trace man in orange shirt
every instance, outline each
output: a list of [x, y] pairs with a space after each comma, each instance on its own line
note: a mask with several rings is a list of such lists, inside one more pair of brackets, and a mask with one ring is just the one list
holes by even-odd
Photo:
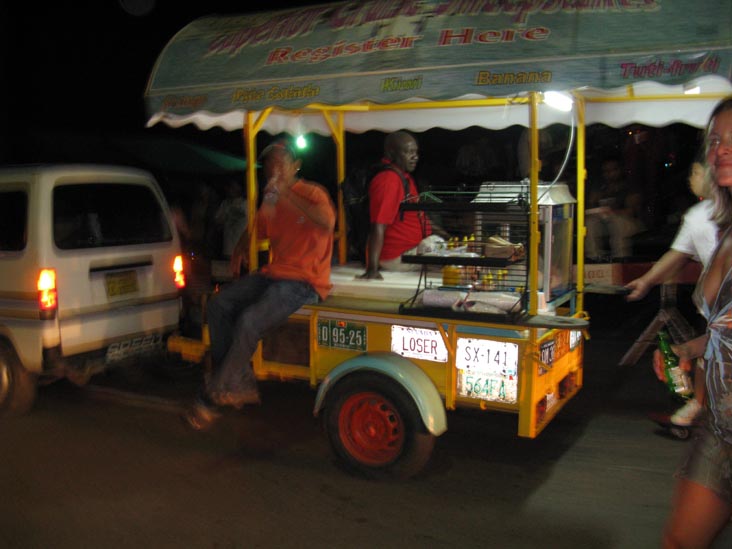
[[229, 405], [237, 408], [259, 402], [259, 392], [250, 361], [263, 335], [268, 329], [278, 326], [302, 306], [326, 298], [330, 290], [330, 271], [336, 213], [328, 192], [319, 184], [302, 180], [299, 176], [301, 162], [292, 146], [285, 140], [279, 140], [266, 147], [260, 156], [267, 182], [256, 218], [257, 235], [270, 240], [271, 260], [258, 271], [237, 279], [242, 268], [247, 266], [249, 235], [244, 233], [235, 247], [231, 260], [232, 273], [237, 280], [225, 286], [208, 302], [207, 315], [211, 339], [212, 374], [209, 382], [183, 418], [196, 430], [205, 430], [219, 417], [216, 407]]

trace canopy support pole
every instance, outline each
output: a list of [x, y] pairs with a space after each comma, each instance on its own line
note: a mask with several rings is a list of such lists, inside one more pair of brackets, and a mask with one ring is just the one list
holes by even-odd
[[255, 272], [258, 268], [258, 255], [260, 251], [268, 249], [268, 241], [259, 242], [256, 230], [256, 215], [258, 199], [257, 168], [256, 137], [273, 108], [269, 107], [260, 113], [256, 120], [252, 111], [247, 111], [245, 115], [243, 134], [247, 163], [246, 172], [247, 206], [248, 210], [247, 229], [249, 240], [248, 254], [249, 272]]
[[584, 290], [585, 238], [586, 234], [585, 219], [585, 209], [586, 179], [587, 175], [585, 159], [586, 149], [586, 124], [585, 111], [586, 105], [584, 99], [579, 95], [575, 95], [575, 100], [577, 119], [577, 139], [576, 143], [577, 153], [577, 191], [577, 209], [576, 213], [577, 221], [576, 251], [577, 249], [576, 269], [577, 310], [584, 311]]
[[338, 262], [341, 266], [347, 262], [347, 229], [345, 215], [345, 210], [343, 200], [342, 183], [345, 178], [345, 113], [337, 110], [335, 122], [332, 118], [331, 112], [323, 109], [322, 114], [331, 131], [331, 135], [336, 146], [337, 180], [337, 226], [336, 233], [334, 237], [337, 243], [338, 249]]
[[540, 168], [539, 149], [538, 110], [539, 96], [538, 92], [531, 92], [529, 104], [529, 116], [530, 170], [530, 204], [529, 227], [530, 236], [529, 241], [529, 286], [530, 290], [528, 312], [532, 316], [537, 314], [538, 306], [537, 292], [538, 288], [538, 251], [539, 241], [541, 237], [538, 225], [538, 184]]

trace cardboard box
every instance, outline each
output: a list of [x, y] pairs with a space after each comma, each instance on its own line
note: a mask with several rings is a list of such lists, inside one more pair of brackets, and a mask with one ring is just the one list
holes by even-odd
[[[603, 263], [599, 264], [584, 264], [584, 284], [587, 285], [591, 284], [596, 285], [615, 285], [622, 284], [622, 264], [616, 263]], [[573, 267], [573, 280], [576, 284], [577, 279], [576, 274], [576, 264]]]

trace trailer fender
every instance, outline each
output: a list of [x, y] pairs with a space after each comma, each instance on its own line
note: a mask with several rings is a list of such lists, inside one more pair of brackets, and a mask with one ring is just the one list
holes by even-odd
[[317, 393], [313, 413], [317, 417], [324, 405], [327, 393], [340, 379], [355, 372], [371, 371], [379, 373], [395, 381], [407, 392], [414, 401], [419, 411], [422, 421], [429, 432], [437, 437], [447, 430], [447, 422], [445, 408], [441, 397], [433, 382], [422, 370], [409, 360], [394, 353], [384, 352], [372, 352], [363, 354], [345, 361], [329, 372], [320, 385]]

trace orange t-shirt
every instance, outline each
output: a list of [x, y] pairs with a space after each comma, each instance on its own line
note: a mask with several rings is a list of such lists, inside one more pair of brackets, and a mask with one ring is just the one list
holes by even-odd
[[330, 227], [326, 229], [316, 224], [301, 210], [290, 201], [281, 197], [272, 209], [260, 209], [257, 214], [257, 225], [258, 237], [270, 239], [271, 262], [261, 267], [261, 272], [274, 279], [301, 280], [310, 283], [322, 299], [326, 298], [331, 288], [330, 276], [336, 214], [335, 209], [328, 193], [322, 186], [316, 183], [299, 180], [289, 190], [308, 201], [313, 212], [328, 219]]

